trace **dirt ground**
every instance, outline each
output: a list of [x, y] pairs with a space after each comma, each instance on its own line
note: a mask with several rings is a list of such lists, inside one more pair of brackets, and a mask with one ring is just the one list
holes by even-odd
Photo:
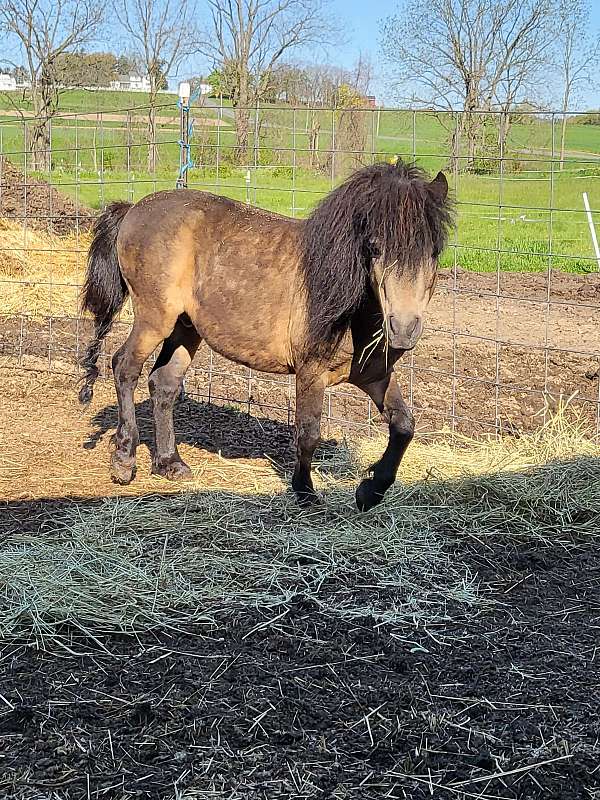
[[[394, 609], [406, 600], [399, 590], [378, 581], [359, 564], [336, 585], [319, 585], [319, 598], [343, 592], [358, 610], [351, 618], [333, 615], [298, 589], [282, 607], [219, 607], [210, 623], [117, 635], [97, 630], [93, 641], [72, 625], [64, 624], [62, 644], [12, 640], [0, 643], [0, 796], [9, 800], [381, 800], [385, 798], [455, 800], [598, 800], [600, 796], [600, 690], [597, 676], [600, 576], [597, 535], [564, 535], [558, 543], [500, 534], [487, 541], [465, 533], [448, 535], [446, 546], [476, 579], [494, 605], [471, 609], [448, 602], [442, 620], [388, 624], [359, 612], [362, 604]], [[11, 348], [15, 326], [4, 326], [0, 403], [0, 545], [10, 548], [13, 535], [39, 538], [69, 524], [69, 514], [94, 515], [97, 503], [114, 494], [141, 494], [140, 503], [177, 488], [149, 475], [150, 412], [142, 391], [138, 411], [142, 435], [138, 475], [131, 487], [115, 487], [108, 477], [108, 440], [117, 419], [112, 382], [100, 380], [91, 410], [78, 407], [72, 364], [77, 333], [74, 323], [42, 326], [24, 321], [20, 369]], [[281, 491], [292, 450], [284, 405], [290, 389], [255, 377], [249, 388], [259, 417], [189, 398], [177, 406], [176, 425], [183, 453], [205, 490], [230, 482], [232, 470], [252, 509], [253, 492]], [[591, 395], [599, 390], [591, 358], [561, 354], [551, 379], [566, 392], [579, 385]], [[224, 364], [205, 355], [196, 377], [200, 389], [212, 369], [212, 395], [248, 397], [248, 375], [231, 378]], [[431, 406], [420, 414], [420, 426], [437, 424], [448, 400], [443, 379], [423, 369], [414, 378]], [[516, 379], [530, 384], [540, 365], [532, 350], [507, 349]], [[484, 384], [464, 381], [471, 394], [459, 395], [469, 418], [488, 414]], [[365, 403], [343, 395], [332, 404], [332, 413], [365, 421]], [[459, 364], [479, 375], [495, 358], [478, 343]], [[426, 369], [449, 366], [452, 352], [423, 347]], [[523, 427], [534, 424], [527, 395], [511, 420]], [[212, 547], [220, 547], [224, 532], [214, 529]], [[25, 368], [44, 365], [63, 370], [51, 373]], [[574, 337], [577, 315], [564, 324]], [[484, 322], [475, 313], [466, 324], [476, 326]]]
[[[483, 539], [471, 530], [445, 532], [444, 547], [490, 602], [474, 608], [449, 601], [440, 614], [391, 624], [361, 612], [368, 605], [394, 609], [407, 601], [401, 590], [377, 579], [360, 560], [336, 584], [296, 585], [284, 605], [213, 608], [212, 622], [117, 635], [99, 629], [91, 640], [72, 622], [64, 622], [61, 641], [0, 641], [0, 797], [10, 800], [344, 800], [424, 800], [600, 800], [600, 688], [597, 665], [600, 616], [600, 558], [588, 508], [579, 533], [559, 534], [554, 541], [502, 531]], [[425, 337], [398, 370], [407, 397], [416, 409], [419, 432], [438, 431], [449, 425], [469, 434], [502, 431], [515, 435], [540, 425], [544, 406], [567, 396], [591, 430], [598, 425], [600, 388], [600, 276], [530, 275], [478, 275], [461, 271], [442, 277]], [[0, 548], [68, 528], [73, 513], [92, 515], [113, 495], [140, 495], [140, 505], [179, 489], [149, 475], [150, 420], [145, 381], [140, 389], [138, 411], [142, 442], [137, 478], [129, 488], [111, 484], [107, 467], [110, 436], [117, 420], [112, 381], [99, 381], [92, 407], [81, 410], [76, 400], [76, 359], [90, 332], [86, 320], [17, 316], [0, 319]], [[219, 489], [233, 480], [248, 502], [250, 526], [256, 497], [284, 489], [292, 450], [293, 383], [236, 367], [202, 349], [186, 384], [187, 398], [175, 409], [179, 447], [203, 490]], [[327, 439], [370, 429], [375, 414], [364, 397], [343, 387], [326, 398], [324, 435]], [[334, 592], [350, 597], [356, 613], [344, 617], [327, 611], [326, 599]], [[226, 532], [215, 525], [207, 542], [191, 542], [193, 547], [224, 547]], [[0, 619], [19, 605], [0, 584]], [[52, 199], [40, 188], [37, 214], [43, 226]], [[106, 347], [111, 354], [126, 334], [127, 326], [118, 323]], [[4, 200], [0, 214], [23, 212], [17, 196]], [[66, 207], [61, 223], [67, 231], [78, 213]], [[334, 508], [330, 512], [342, 528], [345, 520]]]
[[[318, 595], [323, 601], [333, 592], [350, 597], [358, 612], [350, 618], [332, 614], [298, 589], [282, 607], [218, 607], [210, 623], [117, 635], [98, 630], [93, 640], [65, 622], [61, 644], [10, 640], [0, 645], [0, 795], [8, 800], [80, 800], [381, 800], [385, 798], [455, 800], [597, 800], [600, 796], [600, 690], [596, 668], [600, 614], [600, 565], [596, 535], [582, 533], [561, 535], [559, 542], [499, 533], [485, 541], [476, 535], [448, 533], [445, 546], [476, 580], [490, 603], [476, 609], [448, 602], [440, 619], [390, 624], [359, 612], [363, 604], [393, 609], [407, 600], [400, 590], [378, 581], [359, 564], [337, 584], [319, 584]], [[142, 431], [138, 476], [130, 487], [115, 487], [107, 477], [108, 439], [116, 420], [111, 383], [100, 382], [91, 412], [78, 408], [71, 376], [4, 368], [0, 369], [0, 453], [0, 546], [10, 548], [13, 535], [40, 538], [67, 525], [73, 512], [90, 516], [107, 495], [140, 493], [140, 504], [176, 488], [149, 475], [149, 408], [143, 399], [137, 409]], [[292, 449], [288, 425], [188, 399], [176, 408], [181, 450], [206, 490], [230, 483], [232, 470], [252, 509], [253, 493], [281, 490]], [[205, 546], [218, 547], [225, 532], [215, 528]]]
[[[95, 123], [94, 127], [98, 127], [99, 119], [103, 122], [113, 122], [128, 123], [134, 125], [147, 125], [147, 116], [142, 113], [134, 114], [127, 114], [102, 111], [95, 113], [89, 113], [69, 112], [57, 117], [53, 127], [60, 127], [61, 120], [72, 120], [76, 119], [78, 123], [85, 121]], [[193, 124], [212, 127], [220, 127], [228, 125], [224, 120], [200, 116], [195, 114]], [[169, 115], [156, 115], [155, 120], [157, 125], [179, 126], [179, 112]], [[3, 109], [1, 113], [2, 117], [9, 117], [30, 118], [34, 117], [34, 113], [30, 111]], [[78, 125], [78, 130], [85, 126]]]
[[[0, 795], [8, 800], [160, 799], [179, 800], [382, 800], [386, 798], [456, 800], [593, 800], [600, 796], [600, 690], [597, 678], [600, 569], [596, 536], [561, 537], [560, 543], [498, 535], [485, 542], [463, 534], [448, 539], [448, 547], [488, 589], [496, 604], [474, 612], [448, 603], [442, 621], [386, 624], [358, 612], [352, 619], [330, 614], [299, 590], [281, 607], [217, 610], [213, 623], [127, 636], [98, 634], [94, 641], [64, 625], [64, 645], [41, 650], [27, 642], [0, 644]], [[1, 532], [10, 539], [11, 529], [40, 538], [48, 526], [60, 525], [67, 501], [9, 503], [2, 517]], [[377, 583], [359, 566], [337, 584], [319, 587], [319, 597], [344, 591], [359, 609], [362, 601], [392, 608], [403, 601], [397, 590]], [[94, 514], [94, 501], [79, 500], [80, 514]]]
[[[0, 368], [0, 379], [3, 389], [0, 399], [0, 501], [26, 500], [71, 496], [87, 498], [139, 494], [180, 490], [178, 486], [150, 475], [151, 418], [148, 400], [141, 400], [137, 408], [141, 445], [138, 452], [138, 471], [135, 481], [128, 487], [119, 487], [111, 482], [108, 470], [111, 434], [116, 426], [116, 409], [113, 389], [107, 381], [98, 384], [91, 412], [79, 407], [73, 380], [70, 376], [23, 371], [16, 373]], [[274, 420], [249, 418], [247, 414], [190, 399], [178, 405], [175, 416], [181, 455], [193, 468], [204, 488], [218, 487], [223, 472], [234, 470], [240, 490], [256, 490], [258, 479], [267, 492], [282, 488], [281, 473], [292, 457], [292, 436], [288, 426]]]
[[0, 157], [0, 218], [15, 221], [30, 228], [64, 236], [75, 231], [89, 229], [96, 213], [82, 205], [78, 205], [47, 183], [25, 175], [19, 168], [8, 159]]

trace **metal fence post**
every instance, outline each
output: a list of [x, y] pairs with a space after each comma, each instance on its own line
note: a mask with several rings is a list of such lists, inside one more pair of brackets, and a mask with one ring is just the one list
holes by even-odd
[[180, 83], [178, 91], [179, 99], [178, 104], [180, 111], [180, 142], [179, 175], [176, 184], [176, 188], [187, 188], [188, 183], [187, 174], [189, 163], [190, 147], [189, 138], [189, 134], [190, 86], [189, 82], [185, 81]]

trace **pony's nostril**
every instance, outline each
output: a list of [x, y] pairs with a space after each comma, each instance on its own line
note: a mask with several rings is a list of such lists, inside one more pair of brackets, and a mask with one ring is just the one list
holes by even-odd
[[390, 328], [393, 334], [399, 335], [401, 331], [401, 327], [399, 321], [394, 315], [390, 315], [389, 322]]
[[417, 332], [420, 321], [419, 317], [415, 316], [413, 320], [409, 324], [407, 327], [407, 334], [408, 338], [412, 338]]
[[418, 314], [406, 321], [394, 315], [389, 315], [389, 327], [391, 332], [396, 336], [401, 336], [409, 342], [413, 337], [418, 336], [421, 321]]

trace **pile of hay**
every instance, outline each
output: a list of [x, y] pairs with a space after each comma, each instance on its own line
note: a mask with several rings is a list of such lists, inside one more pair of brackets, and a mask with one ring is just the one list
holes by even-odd
[[60, 236], [22, 227], [19, 223], [0, 218], [0, 280], [2, 284], [2, 298], [0, 313], [4, 315], [25, 314], [35, 317], [54, 316], [78, 316], [78, 300], [79, 288], [82, 283], [88, 249], [91, 237], [89, 233], [76, 235]]
[[[59, 641], [66, 623], [89, 636], [206, 621], [242, 605], [259, 605], [275, 615], [285, 613], [285, 604], [299, 595], [330, 613], [350, 617], [368, 614], [382, 622], [448, 622], [455, 608], [480, 608], [491, 601], [488, 591], [482, 589], [462, 548], [465, 542], [504, 537], [514, 545], [534, 541], [560, 546], [569, 538], [596, 535], [600, 505], [600, 443], [563, 412], [535, 434], [485, 443], [476, 440], [416, 441], [401, 472], [405, 483], [395, 485], [382, 505], [365, 515], [356, 511], [352, 497], [361, 470], [348, 449], [342, 448], [321, 458], [316, 470], [325, 505], [309, 512], [300, 511], [287, 491], [264, 494], [246, 482], [243, 492], [226, 486], [227, 469], [222, 471], [221, 486], [203, 477], [184, 494], [115, 498], [93, 503], [80, 503], [48, 513], [41, 507], [38, 519], [29, 519], [27, 531], [17, 530], [5, 538], [0, 553], [0, 581], [5, 588], [0, 599], [1, 635]], [[356, 449], [361, 458], [381, 449], [370, 441]]]
[[0, 158], [0, 281], [2, 285], [1, 315], [25, 314], [33, 317], [78, 315], [78, 288], [81, 283], [86, 256], [91, 237], [91, 226], [96, 212], [76, 203], [46, 182], [24, 174], [18, 166], [5, 158]]
[[[446, 430], [429, 434], [421, 434], [418, 440], [412, 443], [402, 464], [402, 479], [408, 483], [434, 480], [441, 481], [502, 473], [522, 472], [556, 461], [568, 460], [576, 456], [594, 457], [600, 454], [600, 443], [597, 435], [572, 402], [576, 397], [549, 399], [539, 415], [547, 420], [537, 428], [529, 432], [499, 437], [493, 434], [474, 438]], [[377, 459], [385, 446], [386, 437], [363, 439], [353, 445], [353, 459], [364, 470]]]

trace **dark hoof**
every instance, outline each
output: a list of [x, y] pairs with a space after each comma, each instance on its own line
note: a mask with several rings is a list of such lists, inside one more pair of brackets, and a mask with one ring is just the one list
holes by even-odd
[[163, 464], [153, 463], [151, 473], [165, 478], [171, 481], [186, 481], [193, 478], [193, 473], [187, 464], [182, 459], [177, 459]]
[[134, 478], [136, 469], [135, 460], [130, 458], [125, 459], [117, 453], [113, 453], [111, 457], [111, 478], [114, 483], [121, 485], [128, 485]]
[[85, 383], [81, 388], [79, 392], [78, 397], [80, 404], [87, 406], [91, 401], [93, 397], [93, 390], [92, 386]]
[[298, 504], [301, 508], [306, 509], [314, 507], [321, 503], [320, 499], [317, 493], [312, 489], [308, 490], [305, 489], [301, 490], [295, 490], [295, 493]]
[[367, 511], [381, 502], [384, 496], [384, 492], [375, 488], [375, 484], [372, 478], [367, 478], [360, 483], [356, 492], [356, 500], [357, 506], [360, 511]]

